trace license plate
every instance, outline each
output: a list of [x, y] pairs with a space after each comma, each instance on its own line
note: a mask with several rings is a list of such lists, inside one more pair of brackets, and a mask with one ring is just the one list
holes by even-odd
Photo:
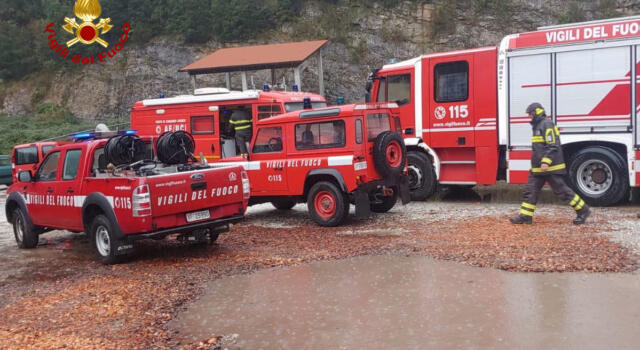
[[192, 212], [186, 214], [186, 218], [187, 222], [193, 222], [198, 221], [205, 220], [210, 218], [210, 214], [209, 210], [204, 210], [202, 211]]

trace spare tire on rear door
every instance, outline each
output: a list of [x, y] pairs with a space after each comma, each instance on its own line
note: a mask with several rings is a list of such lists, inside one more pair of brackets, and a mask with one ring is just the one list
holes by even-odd
[[385, 131], [377, 136], [374, 145], [373, 154], [375, 168], [384, 178], [396, 177], [401, 174], [406, 164], [407, 154], [405, 146], [402, 138], [398, 133], [390, 131]]

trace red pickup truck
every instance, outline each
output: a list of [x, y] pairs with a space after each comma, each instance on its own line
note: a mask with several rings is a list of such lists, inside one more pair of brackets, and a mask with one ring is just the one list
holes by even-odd
[[146, 238], [161, 239], [171, 234], [178, 233], [180, 238], [188, 241], [214, 242], [220, 233], [228, 230], [229, 225], [242, 219], [248, 204], [249, 192], [249, 181], [246, 172], [239, 166], [220, 165], [212, 168], [191, 164], [168, 165], [142, 161], [133, 166], [115, 167], [105, 160], [106, 139], [71, 143], [50, 150], [35, 172], [23, 171], [18, 174], [18, 182], [9, 188], [5, 207], [7, 220], [13, 225], [16, 240], [19, 248], [32, 248], [36, 246], [40, 234], [56, 229], [63, 229], [75, 232], [86, 232], [90, 237], [98, 258], [102, 263], [109, 264], [118, 262], [122, 256], [133, 251], [133, 241]]

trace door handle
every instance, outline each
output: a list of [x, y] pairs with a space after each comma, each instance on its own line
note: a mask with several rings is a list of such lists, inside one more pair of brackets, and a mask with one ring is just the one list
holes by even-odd
[[67, 193], [74, 193], [74, 190], [72, 189], [67, 189]]
[[46, 192], [48, 193], [52, 193], [55, 191], [51, 188], [48, 188]]
[[275, 167], [274, 170], [281, 171], [283, 170], [283, 167]]
[[211, 146], [211, 152], [214, 153], [215, 153], [215, 146], [213, 143]]

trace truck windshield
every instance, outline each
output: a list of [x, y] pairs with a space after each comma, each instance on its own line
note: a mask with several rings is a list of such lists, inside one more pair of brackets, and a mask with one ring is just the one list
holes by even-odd
[[[295, 111], [302, 110], [304, 106], [303, 107], [303, 102], [293, 102], [289, 103], [285, 103], [285, 106], [286, 112], [290, 112]], [[327, 103], [325, 102], [311, 102], [313, 110], [314, 109], [327, 107]]]
[[33, 164], [38, 163], [38, 157], [37, 148], [34, 146], [29, 147], [19, 148], [15, 150], [16, 161], [16, 165]]

